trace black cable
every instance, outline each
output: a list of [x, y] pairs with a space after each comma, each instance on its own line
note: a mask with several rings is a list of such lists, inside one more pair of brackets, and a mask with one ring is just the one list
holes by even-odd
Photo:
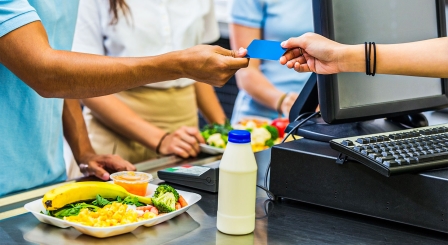
[[262, 219], [268, 217], [269, 213], [269, 204], [274, 202], [272, 201], [274, 200], [268, 199], [266, 199], [263, 204], [265, 213], [265, 215], [260, 217], [256, 217], [256, 219]]
[[319, 111], [312, 113], [312, 114], [303, 120], [295, 126], [294, 127], [294, 128], [290, 130], [288, 134], [286, 136], [281, 143], [284, 143], [287, 138], [297, 129], [301, 126], [307, 121], [313, 117], [321, 113], [319, 112], [321, 111]]
[[[268, 176], [270, 173], [270, 167], [271, 163], [270, 161], [266, 169], [264, 182], [264, 186], [257, 185], [257, 186], [265, 191], [270, 200], [275, 201], [276, 199], [275, 195], [270, 191], [269, 190], [268, 183], [267, 185]], [[297, 129], [307, 121], [316, 115], [320, 114], [320, 111], [318, 111], [313, 113], [309, 116], [296, 125], [286, 136], [281, 143], [284, 143], [285, 141], [291, 134], [293, 132]], [[310, 114], [310, 112], [308, 112], [300, 115], [296, 118], [300, 118], [304, 116], [301, 115], [307, 114], [306, 115]]]
[[307, 115], [309, 115], [313, 113], [314, 112], [306, 112], [301, 114], [293, 121], [297, 121], [303, 117]]

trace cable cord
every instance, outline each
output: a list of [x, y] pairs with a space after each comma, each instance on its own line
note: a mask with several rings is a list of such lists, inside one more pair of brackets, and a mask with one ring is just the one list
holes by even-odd
[[[281, 143], [284, 143], [287, 138], [302, 125], [307, 121], [317, 115], [320, 114], [320, 111], [318, 111], [313, 113], [307, 112], [302, 114], [298, 116], [295, 120], [296, 121], [305, 116], [306, 115], [310, 115], [304, 119], [293, 128], [284, 138]], [[269, 187], [267, 182], [270, 172], [270, 167], [271, 163], [270, 161], [266, 169], [264, 182], [264, 186], [257, 185], [257, 187], [258, 187], [264, 190], [271, 201], [275, 201], [276, 199], [275, 195], [270, 191], [269, 192]]]

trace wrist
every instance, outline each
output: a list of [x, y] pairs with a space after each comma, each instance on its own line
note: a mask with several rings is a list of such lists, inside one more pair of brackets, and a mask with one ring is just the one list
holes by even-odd
[[277, 113], [278, 112], [279, 116], [279, 118], [282, 114], [283, 116], [282, 105], [285, 99], [288, 94], [289, 93], [283, 93], [279, 98], [277, 102], [276, 109]]
[[338, 50], [338, 72], [365, 72], [365, 60], [364, 45], [344, 45], [339, 49]]
[[76, 160], [78, 165], [83, 164], [88, 164], [91, 158], [92, 159], [95, 155], [96, 157], [96, 153], [93, 151], [88, 151], [86, 152], [81, 154], [79, 158], [77, 159]]
[[168, 133], [166, 133], [160, 138], [158, 143], [155, 149], [156, 154], [161, 154], [160, 149], [164, 140], [170, 133], [166, 132]]

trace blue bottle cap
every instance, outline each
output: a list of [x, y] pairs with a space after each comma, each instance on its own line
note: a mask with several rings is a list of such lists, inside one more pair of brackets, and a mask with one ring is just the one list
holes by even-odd
[[251, 141], [251, 139], [250, 132], [246, 130], [231, 130], [228, 135], [228, 141], [234, 143], [250, 143]]

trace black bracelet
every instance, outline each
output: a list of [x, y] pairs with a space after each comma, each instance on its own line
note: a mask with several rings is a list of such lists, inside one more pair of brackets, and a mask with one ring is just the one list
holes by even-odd
[[373, 67], [373, 73], [372, 71], [371, 75], [374, 76], [376, 72], [376, 47], [375, 42], [372, 42], [374, 51]]
[[[366, 75], [369, 75], [374, 76], [376, 72], [376, 46], [375, 42], [369, 42], [368, 45], [369, 45], [367, 48], [367, 42], [365, 42], [365, 51], [366, 69]], [[371, 71], [371, 48], [373, 44], [373, 68]]]
[[365, 54], [366, 70], [366, 75], [370, 75], [370, 55], [368, 51], [367, 44], [367, 42], [365, 42]]
[[159, 141], [158, 145], [157, 145], [155, 150], [156, 154], [160, 154], [160, 152], [159, 152], [162, 142], [163, 141], [165, 137], [167, 137], [170, 133], [169, 134], [168, 132], [164, 134]]

